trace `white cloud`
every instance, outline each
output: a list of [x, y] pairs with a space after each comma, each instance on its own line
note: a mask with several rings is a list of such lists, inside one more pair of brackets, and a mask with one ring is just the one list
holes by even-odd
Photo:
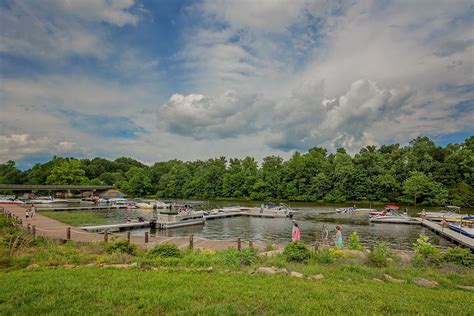
[[100, 23], [107, 23], [120, 27], [128, 24], [135, 25], [139, 18], [139, 14], [129, 11], [134, 5], [134, 0], [118, 0], [114, 1], [98, 0], [73, 1], [63, 0], [49, 0], [27, 3], [14, 0], [0, 10], [0, 52], [12, 54], [18, 56], [30, 57], [51, 60], [70, 55], [83, 55], [104, 58], [111, 50], [109, 43], [105, 40], [105, 36], [100, 27]]

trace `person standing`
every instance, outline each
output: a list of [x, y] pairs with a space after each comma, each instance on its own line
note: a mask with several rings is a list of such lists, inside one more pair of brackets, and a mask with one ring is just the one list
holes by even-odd
[[322, 242], [323, 240], [323, 245], [328, 245], [329, 232], [327, 224], [324, 224], [323, 227], [323, 235]]
[[36, 211], [36, 206], [33, 204], [31, 204], [30, 211], [30, 216], [32, 220], [34, 220]]
[[295, 222], [294, 221], [293, 226], [292, 241], [299, 241], [300, 239], [300, 232], [299, 225]]
[[404, 216], [408, 216], [408, 212], [407, 208], [405, 208], [403, 214]]
[[337, 248], [342, 249], [343, 247], [343, 240], [342, 236], [341, 227], [342, 226], [338, 225], [336, 227], [336, 233], [335, 244]]

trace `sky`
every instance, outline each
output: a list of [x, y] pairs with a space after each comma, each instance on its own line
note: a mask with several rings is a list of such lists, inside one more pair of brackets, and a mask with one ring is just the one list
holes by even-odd
[[371, 1], [242, 0], [238, 1], [126, 0], [0, 0], [0, 163], [14, 159], [22, 169], [48, 160], [54, 155], [83, 158], [102, 157], [110, 159], [126, 156], [148, 163], [178, 158], [185, 161], [223, 156], [241, 158], [249, 155], [259, 159], [269, 155], [288, 157], [295, 151], [304, 152], [315, 146], [327, 148], [329, 152], [343, 146], [352, 154], [366, 146], [397, 142], [403, 144], [421, 135], [430, 137], [440, 145], [462, 142], [474, 133], [474, 4], [470, 1], [455, 0]]

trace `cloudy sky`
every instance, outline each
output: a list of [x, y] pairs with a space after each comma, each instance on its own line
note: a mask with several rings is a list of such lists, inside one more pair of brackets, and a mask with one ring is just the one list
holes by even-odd
[[16, 160], [22, 168], [50, 159], [52, 155], [116, 158], [124, 155], [146, 162], [172, 159], [193, 160], [219, 156], [236, 157], [253, 156], [259, 159], [273, 153], [287, 158], [295, 150], [303, 152], [314, 146], [322, 146], [331, 151], [341, 146], [354, 153], [366, 145], [399, 142], [403, 144], [419, 135], [429, 136], [442, 145], [451, 142], [460, 142], [474, 133], [474, 5], [470, 0], [361, 1], [251, 0], [230, 1], [108, 0], [0, 0], [0, 161]]

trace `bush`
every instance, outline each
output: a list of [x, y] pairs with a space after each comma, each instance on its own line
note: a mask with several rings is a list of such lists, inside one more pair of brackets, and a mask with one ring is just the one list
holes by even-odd
[[414, 250], [416, 254], [414, 260], [416, 265], [438, 265], [441, 260], [441, 254], [440, 250], [429, 242], [429, 237], [424, 235], [420, 235], [416, 242], [413, 244]]
[[335, 257], [330, 249], [322, 249], [324, 250], [317, 251], [314, 255], [314, 260], [319, 263], [328, 264], [334, 263], [335, 259]]
[[253, 248], [246, 248], [239, 251], [234, 248], [229, 248], [218, 253], [218, 255], [221, 255], [223, 263], [228, 266], [251, 265], [256, 262], [258, 250]]
[[285, 248], [282, 254], [286, 257], [287, 261], [299, 262], [303, 262], [308, 260], [311, 256], [311, 251], [306, 248], [304, 244], [298, 241], [294, 241], [285, 246]]
[[455, 247], [453, 248], [449, 248], [443, 256], [443, 261], [456, 264], [461, 265], [468, 267], [474, 267], [474, 254], [468, 249], [463, 248], [459, 247]]
[[353, 232], [350, 237], [349, 242], [349, 249], [353, 250], [357, 250], [361, 251], [365, 249], [364, 248], [361, 244], [360, 246], [360, 239], [357, 232]]
[[135, 256], [137, 254], [138, 248], [136, 245], [130, 243], [126, 240], [122, 240], [111, 243], [107, 243], [105, 246], [105, 251], [110, 254], [112, 253], [116, 253], [127, 254]]
[[179, 249], [176, 245], [172, 244], [161, 244], [163, 245], [158, 245], [149, 250], [147, 254], [148, 257], [153, 258], [159, 257], [166, 258], [179, 258], [183, 255]]
[[387, 266], [387, 258], [389, 258], [390, 254], [388, 247], [383, 243], [377, 243], [375, 247], [373, 252], [369, 253], [368, 257], [367, 257], [369, 265], [371, 265], [377, 267], [383, 267]]

